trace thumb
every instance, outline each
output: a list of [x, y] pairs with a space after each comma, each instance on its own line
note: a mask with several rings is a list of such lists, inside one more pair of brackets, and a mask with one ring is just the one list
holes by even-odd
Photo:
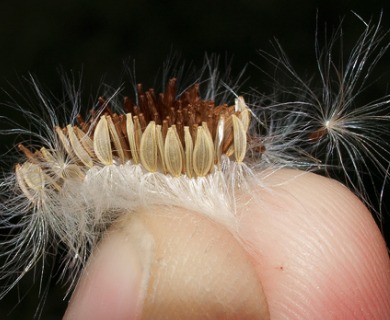
[[88, 264], [72, 298], [64, 319], [252, 319], [269, 319], [268, 310], [263, 291], [254, 267], [246, 253], [229, 231], [205, 217], [194, 212], [177, 208], [158, 208], [129, 215], [117, 223], [105, 237]]

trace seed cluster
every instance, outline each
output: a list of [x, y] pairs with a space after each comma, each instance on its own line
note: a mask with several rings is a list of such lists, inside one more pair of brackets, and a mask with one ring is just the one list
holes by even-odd
[[[247, 133], [250, 122], [250, 113], [242, 97], [237, 98], [234, 105], [229, 106], [225, 104], [216, 106], [214, 101], [201, 99], [197, 83], [176, 98], [176, 79], [170, 79], [165, 92], [157, 96], [152, 88], [144, 92], [141, 85], [137, 85], [138, 95], [138, 105], [134, 104], [128, 97], [124, 97], [123, 114], [114, 113], [104, 98], [98, 98], [103, 110], [98, 114], [94, 112], [87, 123], [80, 115], [76, 126], [70, 124], [63, 128], [56, 127], [55, 131], [63, 148], [72, 160], [73, 165], [67, 175], [83, 177], [85, 172], [94, 166], [104, 166], [125, 164], [129, 159], [134, 164], [140, 164], [147, 172], [160, 172], [177, 177], [184, 174], [191, 178], [204, 176], [211, 172], [215, 165], [220, 166], [222, 154], [232, 157], [238, 162], [242, 162], [245, 156], [247, 147]], [[20, 147], [28, 158], [27, 162], [16, 167], [17, 178], [23, 191], [31, 198], [31, 189], [35, 192], [43, 188], [49, 177], [56, 175], [63, 178], [64, 173], [52, 172], [48, 175], [42, 171], [42, 163], [55, 163], [55, 156], [44, 148], [33, 153], [22, 145]]]

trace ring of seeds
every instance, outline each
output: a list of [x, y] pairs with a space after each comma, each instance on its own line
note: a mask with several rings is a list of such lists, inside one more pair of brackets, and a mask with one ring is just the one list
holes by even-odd
[[43, 147], [38, 151], [32, 152], [22, 145], [19, 146], [28, 159], [25, 163], [16, 167], [17, 180], [22, 190], [31, 201], [44, 184], [48, 184], [58, 189], [62, 180], [69, 176], [83, 178], [88, 169], [94, 166], [120, 165], [130, 161], [134, 164], [141, 164], [144, 170], [150, 172], [161, 172], [176, 177], [184, 174], [190, 178], [206, 176], [216, 168], [220, 168], [222, 154], [242, 163], [245, 156], [247, 147], [247, 133], [250, 122], [250, 112], [242, 97], [237, 98], [234, 105], [216, 105], [214, 101], [200, 99], [199, 84], [195, 84], [178, 97], [176, 97], [176, 79], [172, 78], [168, 83], [166, 91], [156, 96], [154, 89], [144, 91], [141, 84], [137, 85], [138, 105], [134, 104], [127, 96], [123, 100], [123, 114], [114, 113], [104, 98], [99, 98], [99, 102], [102, 106], [102, 111], [98, 115], [95, 110], [87, 123], [79, 114], [76, 125], [69, 124], [63, 128], [58, 127], [54, 129], [63, 148], [72, 163], [62, 170], [55, 165], [55, 155]]

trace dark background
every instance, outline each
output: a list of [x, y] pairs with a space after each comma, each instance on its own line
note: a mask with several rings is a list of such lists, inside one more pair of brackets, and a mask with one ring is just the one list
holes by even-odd
[[[230, 1], [172, 1], [165, 3], [157, 0], [131, 1], [70, 0], [61, 2], [60, 1], [3, 1], [0, 7], [0, 87], [8, 91], [11, 85], [18, 86], [21, 78], [31, 73], [35, 74], [41, 83], [59, 97], [61, 92], [58, 69], [82, 71], [86, 95], [95, 94], [103, 76], [105, 82], [117, 85], [122, 80], [123, 61], [130, 57], [135, 59], [138, 79], [148, 86], [152, 86], [155, 73], [172, 49], [178, 52], [188, 60], [201, 64], [205, 52], [234, 56], [233, 67], [237, 72], [248, 62], [262, 63], [257, 54], [256, 49], [271, 50], [270, 40], [277, 38], [299, 71], [308, 72], [315, 71], [314, 44], [317, 11], [320, 30], [327, 24], [329, 30], [335, 29], [344, 16], [344, 34], [347, 44], [354, 41], [363, 29], [362, 24], [351, 11], [357, 12], [364, 20], [377, 17], [384, 8], [383, 28], [390, 29], [390, 9], [387, 1], [326, 1], [322, 2], [308, 1], [256, 1], [252, 0]], [[39, 286], [30, 284], [35, 280], [31, 276], [24, 281], [0, 303], [0, 319], [31, 319], [39, 302], [38, 294]], [[60, 319], [67, 301], [62, 301], [65, 290], [59, 285], [53, 285], [42, 313], [42, 319]], [[378, 68], [386, 74], [374, 87], [380, 95], [386, 93], [390, 56], [386, 55]], [[261, 88], [262, 74], [254, 69], [249, 71], [251, 78], [247, 84]], [[0, 137], [1, 151], [12, 148], [14, 142], [5, 137]], [[10, 100], [2, 91], [0, 95], [0, 102]]]

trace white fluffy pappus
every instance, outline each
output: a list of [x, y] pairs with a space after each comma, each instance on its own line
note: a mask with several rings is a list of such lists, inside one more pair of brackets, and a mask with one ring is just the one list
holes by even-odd
[[[250, 190], [249, 184], [254, 182], [266, 188], [255, 177], [255, 171], [267, 168], [277, 169], [287, 167], [319, 172], [338, 178], [349, 186], [369, 205], [364, 176], [373, 179], [374, 172], [386, 183], [390, 158], [389, 134], [390, 122], [390, 96], [385, 95], [371, 103], [359, 104], [359, 99], [370, 82], [368, 76], [388, 47], [378, 23], [366, 23], [364, 31], [345, 61], [343, 56], [335, 59], [333, 53], [342, 38], [339, 30], [322, 51], [316, 42], [319, 85], [313, 80], [307, 81], [299, 76], [277, 43], [276, 56], [262, 52], [262, 56], [274, 65], [284, 78], [293, 81], [286, 86], [273, 75], [272, 93], [262, 94], [257, 89], [245, 95], [246, 103], [234, 94], [239, 91], [240, 80], [232, 82], [228, 71], [220, 77], [217, 59], [206, 57], [204, 67], [186, 77], [184, 67], [170, 63], [164, 70], [162, 91], [177, 100], [215, 101], [214, 107], [226, 104], [221, 123], [218, 110], [215, 123], [201, 119], [189, 136], [182, 133], [178, 121], [167, 124], [167, 128], [173, 128], [172, 141], [180, 141], [176, 154], [181, 155], [180, 168], [176, 171], [177, 159], [167, 146], [160, 149], [157, 137], [153, 134], [150, 138], [157, 150], [145, 156], [152, 161], [137, 160], [137, 155], [142, 159], [142, 136], [150, 122], [161, 123], [150, 114], [144, 126], [135, 107], [153, 100], [153, 93], [135, 85], [135, 104], [128, 107], [138, 115], [133, 125], [135, 134], [116, 139], [115, 135], [123, 129], [121, 119], [110, 127], [110, 121], [116, 117], [126, 118], [126, 110], [120, 106], [121, 88], [105, 95], [108, 99], [101, 99], [85, 121], [78, 116], [81, 108], [79, 86], [71, 81], [64, 81], [66, 96], [63, 102], [45, 94], [34, 78], [29, 79], [38, 101], [37, 112], [27, 112], [24, 106], [13, 107], [22, 113], [34, 129], [20, 129], [2, 130], [0, 134], [18, 134], [29, 137], [20, 147], [24, 154], [15, 167], [15, 171], [5, 175], [0, 182], [2, 243], [1, 253], [4, 263], [0, 268], [0, 282], [5, 283], [0, 294], [0, 299], [11, 290], [23, 276], [49, 255], [57, 254], [58, 248], [65, 248], [67, 253], [63, 265], [63, 275], [70, 274], [69, 281], [72, 288], [91, 251], [109, 226], [122, 214], [130, 214], [139, 208], [165, 206], [178, 206], [201, 212], [217, 222], [234, 226], [237, 218], [235, 193], [238, 188]], [[244, 115], [248, 104], [252, 119], [248, 135]], [[183, 141], [192, 136], [195, 146], [188, 149]], [[177, 78], [178, 90], [168, 84], [173, 77]], [[100, 117], [109, 121], [101, 126], [97, 129]], [[242, 160], [237, 150], [246, 151], [246, 158]], [[207, 166], [209, 153], [213, 155], [211, 165]], [[188, 168], [197, 168], [195, 173], [188, 174]], [[194, 150], [203, 150], [197, 159]], [[166, 166], [166, 160], [172, 160], [171, 168]], [[211, 145], [208, 135], [206, 127], [212, 134]], [[201, 135], [205, 142], [199, 143]], [[78, 139], [74, 140], [73, 129]]]

